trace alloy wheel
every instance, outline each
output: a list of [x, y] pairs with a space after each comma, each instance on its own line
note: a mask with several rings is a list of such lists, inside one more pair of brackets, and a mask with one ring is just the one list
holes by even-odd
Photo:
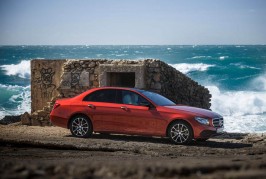
[[190, 131], [188, 127], [188, 126], [182, 123], [177, 123], [173, 125], [172, 126], [170, 130], [170, 136], [173, 141], [178, 144], [188, 143], [187, 142], [189, 141], [190, 137], [191, 133], [190, 135]]
[[83, 137], [87, 136], [90, 130], [90, 126], [88, 120], [86, 118], [82, 117], [77, 117], [73, 119], [71, 125], [71, 130], [72, 134], [78, 137]]

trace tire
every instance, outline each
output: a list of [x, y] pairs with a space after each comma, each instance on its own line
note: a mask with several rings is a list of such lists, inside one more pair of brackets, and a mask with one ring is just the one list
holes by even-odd
[[81, 115], [73, 117], [70, 123], [70, 130], [73, 136], [77, 137], [82, 138], [90, 137], [92, 134], [92, 126], [91, 122], [87, 117]]
[[193, 131], [190, 125], [185, 122], [181, 121], [177, 121], [173, 123], [168, 127], [168, 136], [173, 143], [176, 144], [187, 144], [191, 142], [193, 138]]

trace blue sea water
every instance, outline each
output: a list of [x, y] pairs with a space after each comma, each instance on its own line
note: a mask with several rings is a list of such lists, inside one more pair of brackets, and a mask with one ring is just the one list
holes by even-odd
[[171, 65], [178, 70], [184, 73], [209, 89], [212, 95], [212, 105], [211, 109], [223, 115], [225, 120], [225, 130], [229, 132], [266, 132], [266, 45], [246, 45], [236, 46], [232, 45], [224, 46], [220, 45], [200, 46], [166, 45], [162, 46], [140, 45], [135, 46], [0, 46], [0, 119], [7, 115], [15, 115], [30, 111], [30, 59], [87, 59], [91, 58], [120, 59], [135, 59], [154, 58], [159, 59]]

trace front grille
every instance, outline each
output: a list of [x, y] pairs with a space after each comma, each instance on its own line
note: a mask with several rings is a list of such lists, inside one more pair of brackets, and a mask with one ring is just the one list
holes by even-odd
[[213, 126], [219, 128], [219, 127], [223, 127], [224, 123], [223, 118], [214, 118], [213, 121]]

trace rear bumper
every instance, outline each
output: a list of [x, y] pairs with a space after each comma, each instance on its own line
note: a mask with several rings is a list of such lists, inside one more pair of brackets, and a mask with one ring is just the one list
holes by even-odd
[[50, 121], [53, 125], [65, 128], [68, 128], [68, 120], [67, 119], [52, 115], [50, 115]]

